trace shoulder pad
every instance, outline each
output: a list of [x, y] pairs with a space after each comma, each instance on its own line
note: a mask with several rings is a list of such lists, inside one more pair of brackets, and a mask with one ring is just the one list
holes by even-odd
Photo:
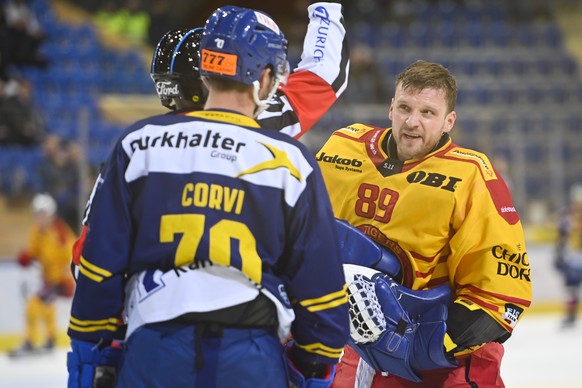
[[371, 131], [381, 129], [378, 127], [365, 125], [365, 124], [356, 123], [337, 130], [334, 134], [338, 134], [340, 133], [347, 136], [355, 138], [359, 138]]
[[458, 160], [464, 160], [468, 162], [472, 163], [478, 166], [485, 180], [494, 180], [498, 178], [488, 157], [484, 154], [467, 148], [455, 147], [445, 153], [444, 157], [449, 157], [454, 158]]

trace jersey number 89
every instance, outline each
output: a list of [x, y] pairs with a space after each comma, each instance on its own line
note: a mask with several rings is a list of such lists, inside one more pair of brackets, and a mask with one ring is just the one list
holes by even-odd
[[390, 221], [394, 207], [400, 195], [395, 191], [385, 188], [380, 189], [378, 186], [364, 183], [358, 188], [358, 199], [355, 205], [355, 214], [364, 218], [373, 219], [379, 222], [386, 223]]

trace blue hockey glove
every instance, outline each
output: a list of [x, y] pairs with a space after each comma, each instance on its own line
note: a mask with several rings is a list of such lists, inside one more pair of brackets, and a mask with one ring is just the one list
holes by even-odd
[[290, 341], [286, 346], [285, 358], [287, 365], [289, 381], [289, 388], [328, 388], [331, 384], [335, 375], [336, 365], [327, 365], [328, 371], [327, 375], [322, 378], [313, 377], [307, 378], [304, 375], [290, 358], [291, 349], [293, 345], [293, 341]]
[[114, 387], [118, 369], [122, 356], [123, 351], [117, 342], [112, 346], [107, 346], [101, 349], [99, 344], [76, 340], [71, 340], [71, 345], [72, 351], [68, 352], [67, 357], [67, 368], [69, 373], [68, 382], [68, 388], [103, 388]]

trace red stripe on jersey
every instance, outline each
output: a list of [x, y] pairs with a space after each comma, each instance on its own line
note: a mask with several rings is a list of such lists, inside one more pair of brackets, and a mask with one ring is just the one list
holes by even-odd
[[486, 309], [498, 312], [499, 310], [498, 306], [497, 306], [493, 304], [487, 303], [481, 300], [471, 296], [467, 295], [462, 295], [462, 298], [467, 299]]
[[437, 267], [434, 267], [429, 270], [430, 271], [425, 272], [415, 271], [416, 278], [423, 278], [423, 279], [431, 275], [433, 275], [432, 274], [436, 268]]
[[[469, 289], [473, 292], [477, 294], [490, 295], [510, 303], [518, 304], [527, 307], [531, 306], [531, 301], [525, 300], [526, 299], [517, 298], [506, 295], [495, 293], [489, 292], [482, 290], [477, 287], [470, 285], [465, 287]], [[467, 297], [465, 294], [463, 297]], [[497, 310], [497, 307], [494, 308]], [[484, 302], [480, 303], [483, 304]]]
[[448, 276], [442, 276], [444, 277], [434, 278], [432, 279], [428, 282], [426, 287], [429, 289], [431, 289], [441, 285], [449, 283], [448, 282]]
[[84, 225], [82, 229], [81, 234], [77, 240], [75, 242], [72, 249], [72, 260], [74, 264], [75, 265], [79, 265], [87, 233], [88, 229], [87, 225]]
[[483, 174], [483, 170], [477, 161], [462, 158], [458, 158], [448, 155], [444, 155], [445, 150], [437, 156], [445, 159], [452, 160], [474, 164], [480, 172], [483, 179], [493, 201], [498, 213], [508, 224], [513, 225], [519, 222], [520, 219], [512, 200], [510, 192], [503, 178], [493, 169], [496, 175], [497, 179], [487, 179]]
[[418, 260], [430, 263], [431, 262], [434, 260], [434, 257], [429, 257], [423, 256], [417, 253], [418, 252], [411, 251], [410, 253], [412, 257], [416, 260]]
[[310, 71], [304, 70], [300, 70], [289, 75], [289, 78], [285, 86], [280, 89], [287, 97], [297, 116], [301, 125], [301, 132], [294, 137], [298, 138], [312, 128], [315, 124], [331, 107], [338, 98], [331, 86], [322, 78]]

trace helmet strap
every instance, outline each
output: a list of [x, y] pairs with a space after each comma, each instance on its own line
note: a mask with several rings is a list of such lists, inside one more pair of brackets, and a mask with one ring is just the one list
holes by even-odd
[[261, 100], [259, 95], [260, 89], [260, 84], [259, 80], [253, 81], [253, 97], [254, 101], [257, 106], [255, 109], [253, 117], [256, 118], [265, 110], [266, 110], [269, 105], [269, 101], [274, 94], [277, 90], [281, 81], [280, 77], [275, 77], [275, 79], [272, 87], [265, 99]]

